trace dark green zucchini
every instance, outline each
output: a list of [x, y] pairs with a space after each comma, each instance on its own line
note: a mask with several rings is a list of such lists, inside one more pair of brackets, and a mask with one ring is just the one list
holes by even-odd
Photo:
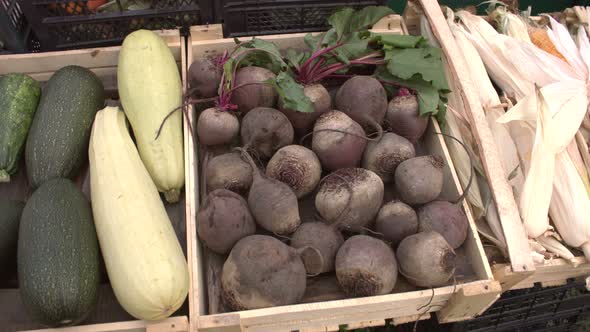
[[83, 321], [95, 307], [99, 282], [99, 248], [90, 205], [82, 193], [71, 180], [63, 179], [54, 179], [46, 182], [36, 190], [26, 204], [21, 217], [18, 242], [18, 278], [23, 302], [34, 320], [48, 326], [62, 326], [73, 325]]
[[86, 161], [90, 131], [96, 112], [104, 106], [104, 87], [98, 77], [89, 70], [78, 66], [67, 66], [57, 71], [46, 84], [28, 136], [25, 153], [25, 158], [29, 180], [32, 187], [36, 188], [46, 181], [55, 178], [75, 178]]
[[17, 168], [34, 115], [38, 105], [41, 93], [41, 89], [39, 83], [27, 75], [15, 73], [0, 76], [0, 182], [10, 182], [10, 176], [17, 172]]

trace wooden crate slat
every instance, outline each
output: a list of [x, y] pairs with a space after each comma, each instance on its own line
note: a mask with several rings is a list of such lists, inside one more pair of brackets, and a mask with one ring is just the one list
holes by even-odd
[[465, 104], [468, 118], [473, 130], [475, 139], [480, 150], [480, 155], [495, 202], [498, 210], [508, 247], [509, 254], [513, 271], [527, 273], [535, 269], [530, 252], [526, 234], [520, 218], [512, 190], [507, 180], [507, 175], [501, 164], [498, 149], [486, 120], [484, 112], [477, 96], [476, 89], [471, 80], [465, 64], [466, 60], [460, 52], [456, 42], [448, 26], [437, 1], [433, 0], [419, 0], [422, 8], [430, 23], [433, 32], [441, 46], [446, 56], [450, 66], [451, 72], [458, 80], [461, 90], [454, 93], [459, 93]]

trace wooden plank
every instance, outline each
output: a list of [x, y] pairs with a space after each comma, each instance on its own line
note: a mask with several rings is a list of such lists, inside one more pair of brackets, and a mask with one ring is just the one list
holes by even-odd
[[[434, 290], [434, 297], [431, 290], [422, 290], [411, 292], [371, 297], [350, 299], [295, 305], [204, 316], [199, 317], [199, 331], [214, 331], [222, 327], [234, 328], [241, 327], [246, 330], [259, 331], [284, 330], [338, 325], [347, 322], [352, 322], [357, 318], [359, 322], [415, 315], [436, 311], [445, 306], [454, 293], [466, 286], [494, 289], [492, 285], [497, 283], [489, 281], [478, 281], [463, 285], [441, 287]], [[473, 294], [473, 289], [467, 294]]]
[[[187, 114], [188, 118], [184, 122], [185, 170], [185, 187], [187, 206], [187, 237], [188, 245], [187, 249], [188, 253], [187, 258], [189, 266], [189, 275], [190, 279], [189, 292], [189, 311], [190, 327], [191, 331], [196, 331], [198, 327], [198, 322], [196, 319], [199, 315], [204, 314], [205, 307], [204, 302], [204, 296], [200, 298], [198, 290], [204, 286], [204, 281], [201, 271], [200, 265], [202, 261], [200, 256], [201, 254], [196, 237], [196, 215], [199, 205], [197, 172], [198, 160], [193, 138], [196, 137], [195, 128], [192, 124], [194, 123], [194, 109], [191, 105]], [[186, 76], [192, 59], [191, 47], [185, 47], [190, 45], [191, 41], [190, 35], [186, 40], [183, 59], [184, 88], [185, 94], [188, 87]]]
[[458, 292], [453, 295], [446, 306], [436, 313], [440, 323], [446, 323], [460, 321], [473, 318], [481, 314], [491, 306], [501, 295], [502, 289], [498, 282], [492, 282], [486, 285], [477, 285], [473, 284], [467, 285], [458, 290]]
[[537, 264], [534, 273], [528, 274], [525, 278], [521, 278], [518, 274], [512, 272], [509, 266], [504, 264], [496, 264], [493, 268], [495, 278], [500, 282], [504, 291], [509, 290], [527, 288], [533, 287], [534, 283], [540, 283], [547, 287], [551, 285], [561, 285], [566, 283], [568, 279], [590, 276], [590, 263], [583, 257], [577, 257], [573, 260], [578, 266], [574, 267], [573, 264], [563, 259], [554, 259], [543, 264]]
[[[121, 46], [108, 47], [90, 49], [37, 53], [6, 55], [0, 56], [0, 73], [16, 72], [25, 73], [40, 73], [53, 72], [67, 65], [76, 65], [88, 68], [96, 68], [116, 66]], [[162, 30], [158, 32], [165, 40], [168, 44], [177, 61], [181, 60], [180, 38], [178, 30]]]
[[193, 41], [202, 40], [206, 40], [223, 39], [223, 31], [222, 24], [211, 24], [207, 25], [193, 26], [190, 29], [190, 36]]
[[535, 269], [531, 256], [526, 234], [520, 218], [512, 190], [507, 180], [507, 175], [501, 165], [498, 149], [490, 130], [474, 86], [467, 71], [464, 57], [460, 52], [437, 2], [433, 0], [420, 0], [420, 4], [430, 23], [433, 32], [441, 46], [450, 64], [451, 74], [457, 76], [461, 91], [456, 91], [465, 102], [467, 116], [473, 129], [475, 139], [480, 150], [480, 155], [486, 174], [487, 179], [494, 197], [508, 246], [508, 251], [511, 261], [511, 266], [514, 272], [531, 271]]
[[157, 322], [135, 321], [100, 324], [53, 329], [34, 330], [29, 332], [145, 332], [183, 332], [188, 331], [188, 320], [186, 316], [182, 316], [180, 317], [173, 317]]

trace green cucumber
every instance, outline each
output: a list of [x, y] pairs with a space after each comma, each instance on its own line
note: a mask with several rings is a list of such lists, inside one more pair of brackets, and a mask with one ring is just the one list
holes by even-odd
[[72, 181], [65, 179], [52, 179], [40, 186], [26, 203], [20, 222], [17, 259], [19, 284], [23, 303], [35, 321], [48, 326], [64, 326], [76, 324], [84, 320], [96, 305], [99, 282], [99, 248], [90, 205], [83, 194]]
[[78, 173], [87, 160], [88, 142], [93, 121], [97, 111], [104, 106], [104, 88], [102, 83], [96, 75], [89, 70], [78, 66], [67, 66], [57, 71], [46, 84], [28, 136], [25, 152], [25, 158], [29, 181], [32, 187], [36, 188], [46, 181], [55, 178], [68, 178], [73, 179]]
[[0, 77], [0, 182], [10, 182], [10, 175], [16, 173], [18, 165], [33, 118], [38, 105], [41, 93], [41, 89], [39, 83], [27, 75], [15, 73], [11, 73]]

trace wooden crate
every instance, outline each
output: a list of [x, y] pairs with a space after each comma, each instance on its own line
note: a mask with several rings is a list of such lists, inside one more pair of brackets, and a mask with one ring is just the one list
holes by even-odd
[[433, 32], [444, 52], [447, 61], [458, 83], [460, 95], [465, 105], [474, 136], [480, 150], [480, 156], [486, 172], [487, 178], [497, 206], [503, 230], [507, 241], [510, 264], [493, 264], [492, 269], [495, 279], [501, 283], [503, 291], [521, 288], [532, 287], [534, 283], [539, 282], [546, 286], [564, 285], [569, 278], [590, 276], [590, 263], [583, 256], [575, 258], [576, 267], [562, 259], [555, 259], [545, 264], [534, 264], [531, 257], [527, 238], [512, 191], [500, 163], [498, 151], [503, 147], [497, 146], [492, 136], [474, 86], [465, 67], [466, 60], [460, 52], [445, 19], [437, 1], [433, 0], [420, 0], [414, 2], [405, 13], [409, 20], [415, 25], [419, 25], [419, 15], [425, 14], [431, 26]]
[[[501, 290], [499, 283], [494, 281], [468, 206], [463, 204], [469, 220], [469, 233], [461, 255], [471, 262], [472, 276], [458, 284], [434, 289], [418, 290], [399, 282], [393, 294], [361, 298], [345, 298], [340, 292], [335, 280], [328, 277], [309, 283], [303, 304], [234, 312], [220, 313], [221, 304], [219, 279], [223, 258], [209, 253], [196, 236], [195, 218], [191, 219], [187, 225], [193, 237], [189, 247], [189, 256], [192, 260], [190, 316], [191, 331], [336, 331], [342, 324], [352, 328], [384, 325], [386, 319], [393, 319], [394, 325], [429, 318], [431, 312], [438, 312], [439, 321], [448, 322], [468, 319], [481, 313], [498, 298]], [[193, 27], [187, 49], [187, 64], [200, 57], [217, 55], [236, 45], [233, 39], [202, 39], [208, 33], [201, 27]], [[445, 170], [445, 180], [443, 196], [449, 199], [456, 198], [462, 191], [445, 143], [440, 135], [430, 134], [424, 139], [423, 146], [426, 151], [444, 156], [448, 164]], [[193, 166], [189, 171], [195, 199], [190, 205], [197, 209], [204, 194], [200, 179], [200, 171], [204, 168], [202, 159], [195, 157]], [[261, 36], [260, 38], [275, 42], [281, 49], [305, 47], [303, 40], [304, 34]], [[400, 16], [393, 15], [376, 24], [374, 31], [400, 34], [406, 31]], [[438, 124], [433, 120], [427, 132], [441, 132]], [[193, 122], [196, 118], [196, 109], [190, 116]], [[200, 150], [196, 147], [195, 155], [200, 155]]]
[[[96, 309], [85, 322], [86, 325], [55, 329], [45, 329], [40, 325], [30, 321], [21, 300], [19, 289], [0, 289], [0, 332], [42, 329], [36, 331], [91, 332], [116, 331], [180, 332], [189, 330], [188, 316], [181, 315], [155, 322], [140, 321], [127, 314], [117, 301], [110, 286], [102, 283], [99, 290], [99, 299]], [[117, 98], [117, 65], [120, 47], [107, 47], [94, 49], [0, 56], [0, 75], [12, 72], [26, 73], [43, 84], [57, 70], [67, 65], [78, 65], [92, 70], [103, 82], [108, 98]], [[166, 208], [176, 231], [182, 246], [186, 251], [186, 220], [190, 220], [190, 198], [175, 204], [166, 204]], [[22, 161], [18, 172], [8, 184], [0, 183], [0, 197], [24, 200], [30, 196], [31, 192], [24, 169], [25, 165]], [[171, 49], [180, 69], [185, 67], [185, 40], [176, 30], [158, 31], [165, 39]], [[77, 180], [89, 198], [89, 182], [87, 168]], [[189, 164], [188, 147], [185, 146], [186, 170]], [[185, 128], [185, 137], [190, 133]], [[184, 80], [185, 71], [181, 70]]]

